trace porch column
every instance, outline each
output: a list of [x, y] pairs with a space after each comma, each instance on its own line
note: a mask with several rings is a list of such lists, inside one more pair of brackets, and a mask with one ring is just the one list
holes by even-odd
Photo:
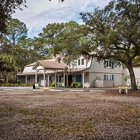
[[37, 71], [35, 71], [35, 82], [37, 82]]
[[50, 84], [49, 80], [50, 76], [51, 75], [48, 75], [48, 88]]
[[68, 88], [68, 73], [66, 74], [67, 80], [66, 78], [67, 82], [67, 85], [66, 85]]
[[25, 82], [27, 85], [27, 76], [25, 76]]
[[82, 79], [83, 89], [84, 87], [84, 76], [86, 72], [82, 72]]
[[43, 86], [45, 87], [46, 82], [45, 81], [45, 73], [46, 71], [44, 69], [43, 78]]
[[56, 86], [56, 74], [57, 72], [55, 70], [55, 88]]
[[65, 71], [63, 74], [63, 78], [64, 88], [65, 86]]

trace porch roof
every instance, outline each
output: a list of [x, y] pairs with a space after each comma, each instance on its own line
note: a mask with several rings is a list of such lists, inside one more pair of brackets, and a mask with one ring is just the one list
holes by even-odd
[[67, 72], [71, 73], [73, 72], [77, 73], [75, 72], [80, 72], [88, 70], [90, 68], [76, 68], [72, 69], [68, 69]]
[[[75, 69], [70, 69], [65, 72], [69, 73], [75, 73], [85, 71], [86, 71], [90, 68], [79, 68]], [[17, 76], [28, 76], [35, 75], [35, 72], [26, 72], [22, 73], [18, 73]], [[54, 71], [52, 70], [48, 70], [50, 71], [46, 71], [45, 74], [54, 74]], [[42, 70], [41, 70], [36, 74], [41, 75], [45, 72]], [[62, 70], [58, 70], [57, 73], [62, 72]]]
[[43, 60], [38, 60], [33, 67], [33, 69], [35, 69], [39, 66], [41, 66], [46, 70], [66, 70], [67, 69], [67, 65], [66, 67], [64, 63], [59, 63], [55, 61]]
[[[35, 75], [35, 72], [24, 72], [20, 73], [17, 73], [17, 76], [28, 76]], [[38, 75], [42, 75], [44, 73], [42, 71], [37, 73]]]

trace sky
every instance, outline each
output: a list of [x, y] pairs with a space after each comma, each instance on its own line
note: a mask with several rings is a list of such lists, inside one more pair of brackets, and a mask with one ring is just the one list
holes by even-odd
[[98, 7], [99, 6], [102, 8], [108, 4], [110, 0], [66, 0], [63, 2], [59, 2], [59, 0], [50, 0], [52, 1], [46, 0], [26, 0], [28, 8], [23, 7], [23, 9], [22, 11], [18, 10], [12, 15], [12, 18], [16, 18], [25, 23], [28, 30], [28, 37], [34, 38], [32, 37], [37, 37], [38, 34], [42, 32], [42, 29], [48, 25], [50, 23], [60, 23], [64, 22], [65, 23], [73, 20], [80, 24], [82, 24], [82, 20], [80, 18], [79, 13], [82, 12], [90, 12], [94, 10], [94, 8]]

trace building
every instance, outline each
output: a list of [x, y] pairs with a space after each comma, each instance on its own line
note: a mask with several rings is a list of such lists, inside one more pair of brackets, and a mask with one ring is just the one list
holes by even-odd
[[[130, 86], [131, 85], [130, 76], [129, 72], [127, 68], [123, 69], [124, 78], [125, 82], [125, 85]], [[140, 67], [133, 67], [134, 72], [137, 85], [138, 86], [140, 86]]]
[[18, 73], [17, 76], [17, 80], [22, 82], [25, 83], [32, 83], [37, 82], [42, 86], [50, 86], [50, 84], [55, 80], [58, 84], [54, 86], [61, 86], [68, 87], [70, 86], [72, 82], [78, 82], [82, 83], [83, 87], [110, 87], [119, 86], [124, 84], [124, 79], [123, 70], [122, 66], [115, 66], [107, 60], [105, 60], [99, 63], [93, 58], [89, 58], [89, 59], [82, 56], [81, 55], [78, 59], [71, 62], [70, 65], [66, 65], [62, 60], [59, 64], [59, 55], [55, 56], [57, 57], [52, 56], [50, 59], [46, 60], [38, 60], [38, 61], [28, 65], [26, 65], [22, 73]]

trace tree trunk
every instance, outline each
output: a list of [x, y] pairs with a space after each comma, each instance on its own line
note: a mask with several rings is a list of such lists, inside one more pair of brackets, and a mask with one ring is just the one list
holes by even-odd
[[129, 71], [131, 83], [131, 89], [133, 90], [137, 90], [137, 86], [135, 77], [133, 68], [131, 64], [129, 65], [127, 65], [127, 67]]

